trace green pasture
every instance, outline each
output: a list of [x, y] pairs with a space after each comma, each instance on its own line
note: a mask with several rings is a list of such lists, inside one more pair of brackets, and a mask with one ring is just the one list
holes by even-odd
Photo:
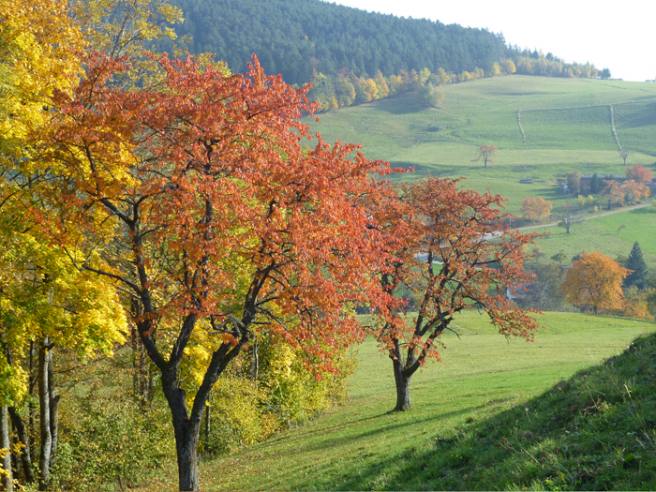
[[644, 208], [573, 223], [569, 235], [562, 227], [550, 227], [531, 231], [544, 235], [536, 240], [536, 248], [546, 256], [550, 257], [559, 253], [564, 253], [568, 259], [582, 252], [599, 251], [612, 256], [628, 256], [634, 242], [638, 240], [648, 265], [656, 265], [656, 206], [652, 206]]
[[[348, 402], [298, 428], [288, 430], [267, 441], [222, 458], [204, 462], [202, 466], [203, 490], [336, 490], [478, 488], [490, 489], [527, 488], [544, 467], [557, 468], [557, 464], [540, 464], [541, 448], [553, 446], [549, 436], [543, 437], [530, 423], [553, 418], [555, 423], [539, 432], [561, 432], [566, 439], [567, 434], [557, 421], [562, 415], [546, 415], [539, 402], [551, 398], [549, 388], [585, 369], [623, 351], [634, 338], [654, 331], [654, 324], [610, 317], [595, 317], [571, 313], [546, 313], [540, 316], [542, 327], [533, 342], [505, 338], [495, 333], [484, 317], [470, 311], [456, 320], [460, 337], [450, 334], [444, 337], [443, 361], [425, 366], [412, 382], [413, 409], [405, 413], [388, 413], [394, 402], [394, 386], [389, 360], [370, 339], [357, 351], [358, 367], [350, 382]], [[493, 441], [483, 439], [479, 446], [470, 434], [481, 430], [502, 434]], [[515, 437], [517, 432], [528, 439], [523, 452]], [[637, 482], [622, 484], [629, 488], [650, 488]], [[526, 426], [526, 435], [512, 429], [514, 425]], [[550, 475], [534, 487], [544, 488]], [[604, 436], [599, 436], [595, 446], [603, 446]], [[587, 394], [577, 392], [575, 398], [587, 398]], [[478, 457], [493, 461], [477, 463]], [[552, 477], [569, 488], [562, 478]], [[492, 471], [500, 465], [498, 478]], [[573, 417], [581, 408], [572, 407]], [[558, 460], [557, 453], [548, 460]]]
[[[631, 82], [515, 76], [485, 79], [443, 87], [444, 101], [440, 109], [424, 108], [419, 104], [416, 96], [411, 94], [323, 114], [314, 126], [327, 141], [359, 142], [368, 157], [387, 160], [397, 166], [415, 169], [413, 173], [397, 175], [399, 180], [410, 180], [425, 176], [464, 177], [462, 186], [504, 195], [508, 212], [520, 215], [522, 201], [529, 196], [541, 196], [553, 202], [553, 220], [558, 220], [568, 210], [577, 210], [575, 200], [558, 192], [557, 177], [576, 171], [584, 175], [623, 175], [626, 171], [611, 132], [609, 106], [613, 105], [615, 124], [620, 142], [629, 152], [628, 165], [642, 164], [656, 170], [656, 84]], [[569, 236], [560, 228], [544, 229], [550, 237], [538, 241], [539, 249], [550, 256], [562, 251], [571, 257], [583, 250], [598, 249], [611, 255], [626, 255], [634, 241], [639, 241], [649, 261], [656, 261], [656, 242], [652, 238], [656, 223], [656, 215], [649, 210], [602, 218], [576, 225]], [[480, 144], [495, 144], [498, 149], [491, 165], [485, 169], [477, 158]], [[517, 121], [518, 110], [526, 137], [524, 143]]]

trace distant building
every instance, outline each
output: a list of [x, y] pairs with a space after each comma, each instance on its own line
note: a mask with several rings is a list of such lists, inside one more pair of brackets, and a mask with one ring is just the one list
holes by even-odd
[[[602, 190], [608, 186], [611, 182], [624, 183], [628, 178], [622, 175], [607, 175], [605, 176], [598, 176], [600, 184], [600, 190]], [[580, 190], [579, 194], [584, 195], [589, 195], [594, 194], [592, 191], [592, 184], [594, 177], [590, 175], [580, 176]], [[557, 185], [561, 193], [569, 194], [570, 192], [566, 177], [559, 177], [557, 180]], [[656, 177], [648, 184], [652, 195], [656, 195]]]

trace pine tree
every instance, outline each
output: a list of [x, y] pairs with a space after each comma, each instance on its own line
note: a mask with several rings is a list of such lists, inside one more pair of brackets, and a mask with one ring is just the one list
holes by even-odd
[[626, 268], [631, 271], [624, 281], [624, 287], [627, 288], [633, 286], [637, 287], [639, 289], [644, 289], [647, 273], [647, 266], [644, 260], [642, 252], [638, 242], [635, 242], [626, 263]]

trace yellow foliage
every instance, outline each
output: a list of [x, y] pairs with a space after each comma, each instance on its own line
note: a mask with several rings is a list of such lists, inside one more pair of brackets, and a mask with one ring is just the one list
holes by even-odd
[[579, 259], [574, 262], [568, 271], [562, 287], [568, 302], [583, 308], [591, 308], [595, 314], [600, 310], [615, 310], [623, 308], [623, 298], [622, 283], [628, 271], [611, 258], [598, 252], [583, 253]]
[[631, 287], [625, 292], [624, 312], [624, 316], [640, 319], [650, 320], [654, 318], [649, 309], [648, 296], [648, 292], [639, 290], [635, 287]]
[[46, 124], [51, 114], [50, 109], [54, 91], [70, 92], [76, 84], [80, 71], [79, 56], [84, 43], [80, 32], [68, 16], [66, 0], [0, 0], [0, 160], [0, 165], [8, 164], [2, 160], [24, 157], [26, 144], [35, 144], [25, 140]]
[[[15, 359], [20, 361], [27, 350], [30, 341], [37, 342], [47, 337], [58, 347], [74, 350], [83, 357], [90, 357], [97, 352], [110, 353], [115, 345], [124, 342], [127, 331], [126, 317], [113, 283], [87, 272], [76, 269], [67, 254], [59, 248], [48, 244], [30, 233], [0, 229], [0, 239], [5, 247], [0, 252], [0, 324], [3, 328], [3, 342]], [[26, 384], [26, 372], [17, 364], [10, 365], [4, 353], [0, 357], [0, 398], [11, 401], [19, 401], [24, 395]]]

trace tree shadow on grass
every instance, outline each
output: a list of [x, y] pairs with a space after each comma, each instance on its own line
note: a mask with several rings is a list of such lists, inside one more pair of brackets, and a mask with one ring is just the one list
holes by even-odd
[[[386, 425], [382, 422], [377, 426], [368, 430], [358, 433], [351, 433], [340, 437], [323, 440], [307, 445], [303, 445], [299, 446], [299, 452], [308, 452], [337, 447], [345, 446], [362, 439], [367, 439], [375, 436], [379, 434], [384, 434], [394, 432], [403, 432], [404, 428], [413, 427], [429, 422], [442, 420], [459, 416], [470, 413], [485, 406], [486, 405], [480, 405], [449, 412], [439, 413], [420, 419], [407, 418], [401, 422], [396, 422], [390, 425]], [[400, 414], [389, 412], [379, 416], [380, 419], [398, 419]], [[348, 422], [343, 428], [350, 426]]]
[[542, 395], [481, 422], [462, 427], [451, 436], [440, 437], [430, 449], [411, 449], [358, 471], [357, 476], [346, 477], [334, 488], [354, 490], [384, 489], [389, 490], [455, 490], [514, 489], [563, 490], [656, 489], [656, 334], [636, 340], [626, 352], [600, 365], [578, 373], [567, 381], [562, 381]]
[[374, 103], [376, 105], [376, 109], [393, 114], [406, 114], [418, 112], [426, 109], [426, 105], [422, 103], [417, 93], [411, 92], [412, 93], [407, 93], [397, 97], [393, 97], [380, 100]]

